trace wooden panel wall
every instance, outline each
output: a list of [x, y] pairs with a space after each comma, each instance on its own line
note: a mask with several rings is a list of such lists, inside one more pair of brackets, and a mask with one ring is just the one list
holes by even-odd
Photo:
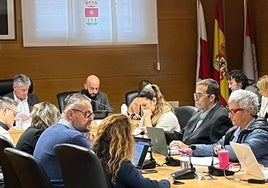
[[[78, 90], [82, 89], [86, 77], [90, 74], [95, 74], [99, 76], [101, 80], [101, 89], [108, 94], [110, 101], [116, 112], [119, 112], [120, 106], [124, 99], [124, 95], [127, 91], [136, 89], [140, 79], [148, 79], [159, 85], [167, 100], [179, 100], [181, 105], [192, 105], [195, 86], [196, 48], [196, 0], [158, 0], [158, 22], [159, 44], [159, 54], [161, 66], [161, 71], [156, 71], [157, 51], [157, 45], [105, 46], [85, 47], [49, 47], [23, 48], [21, 8], [20, 0], [16, 0], [16, 9], [17, 41], [0, 41], [0, 79], [11, 78], [16, 74], [23, 73], [29, 76], [34, 82], [34, 92], [39, 96], [41, 100], [46, 100], [57, 104], [56, 95], [59, 92], [69, 90]], [[229, 69], [237, 68], [241, 68], [243, 43], [243, 0], [223, 0], [224, 9], [225, 23], [228, 62]], [[210, 52], [212, 57], [213, 41], [214, 13], [214, 6], [215, 0], [202, 0], [206, 21]], [[265, 48], [267, 45], [267, 36], [264, 28], [258, 28], [256, 32], [256, 41], [263, 43], [256, 45], [259, 51], [258, 58], [262, 73], [267, 72], [268, 66], [263, 64], [266, 60]], [[262, 9], [261, 13], [257, 13], [254, 18], [255, 26], [267, 24], [263, 19], [264, 16], [268, 21], [266, 0], [260, 0], [258, 1], [250, 0], [253, 5], [253, 10]]]

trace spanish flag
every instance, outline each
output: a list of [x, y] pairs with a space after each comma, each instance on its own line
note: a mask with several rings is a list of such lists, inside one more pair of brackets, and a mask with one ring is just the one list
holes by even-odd
[[226, 107], [229, 96], [229, 91], [228, 84], [226, 76], [228, 71], [227, 66], [226, 46], [225, 41], [224, 30], [223, 21], [222, 10], [220, 2], [220, 0], [217, 0], [215, 8], [215, 12], [214, 31], [214, 39], [213, 60], [213, 78], [219, 83], [220, 89], [220, 102], [224, 107], [225, 105]]

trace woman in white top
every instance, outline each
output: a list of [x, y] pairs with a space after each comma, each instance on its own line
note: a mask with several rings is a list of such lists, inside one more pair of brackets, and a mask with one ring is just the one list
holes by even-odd
[[144, 88], [140, 93], [139, 98], [140, 104], [143, 111], [143, 116], [141, 120], [139, 125], [140, 127], [145, 126], [151, 126], [159, 128], [163, 128], [164, 131], [174, 131], [172, 130], [180, 131], [180, 126], [177, 118], [173, 111], [173, 107], [165, 100], [158, 86], [153, 84], [149, 84], [144, 87]]
[[258, 116], [263, 117], [267, 119], [268, 117], [268, 75], [265, 75], [260, 78], [259, 79], [257, 83], [257, 88], [258, 86], [259, 91], [262, 96], [260, 111], [259, 110]]

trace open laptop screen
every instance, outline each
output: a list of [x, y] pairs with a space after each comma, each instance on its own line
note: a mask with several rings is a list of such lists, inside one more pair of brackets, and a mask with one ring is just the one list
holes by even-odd
[[132, 161], [133, 163], [137, 168], [142, 169], [143, 164], [145, 159], [148, 152], [148, 150], [151, 144], [151, 140], [147, 138], [135, 137], [135, 141], [133, 151], [134, 149], [133, 154]]

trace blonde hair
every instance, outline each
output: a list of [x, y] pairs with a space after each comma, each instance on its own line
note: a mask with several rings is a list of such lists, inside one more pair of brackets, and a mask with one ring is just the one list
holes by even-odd
[[45, 102], [38, 103], [34, 105], [31, 113], [30, 116], [32, 120], [31, 121], [31, 126], [34, 127], [41, 129], [43, 129], [43, 130], [47, 128], [51, 125], [55, 123], [59, 120], [60, 116], [60, 114], [59, 110], [55, 105], [45, 101]]
[[256, 85], [257, 85], [258, 89], [267, 91], [268, 89], [268, 75], [263, 75], [265, 76], [260, 77]]
[[144, 88], [141, 92], [139, 96], [140, 97], [144, 97], [151, 100], [154, 98], [156, 98], [156, 105], [155, 110], [152, 115], [151, 121], [153, 126], [156, 126], [158, 120], [161, 115], [166, 112], [170, 111], [174, 111], [173, 107], [165, 100], [163, 95], [160, 90], [160, 89], [157, 85], [153, 84], [149, 84], [144, 87]]
[[121, 166], [123, 161], [131, 159], [134, 142], [134, 138], [133, 138], [131, 125], [128, 117], [124, 115], [120, 114], [113, 114], [104, 119], [98, 129], [97, 134], [94, 140], [93, 147], [94, 152], [95, 152], [101, 161], [105, 171], [107, 175], [111, 175], [111, 181], [114, 185], [116, 182], [117, 174]]

